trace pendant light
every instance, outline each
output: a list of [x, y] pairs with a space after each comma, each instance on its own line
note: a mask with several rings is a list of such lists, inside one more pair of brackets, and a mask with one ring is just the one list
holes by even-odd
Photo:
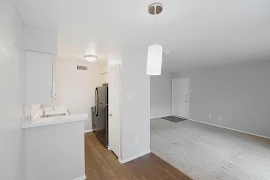
[[[147, 64], [147, 74], [150, 75], [161, 75], [162, 61], [162, 51], [163, 47], [160, 45], [156, 44], [156, 41], [155, 44], [151, 45], [148, 47]], [[154, 3], [150, 5], [149, 4], [148, 11], [150, 14], [155, 16], [155, 32], [156, 30], [156, 15], [161, 13], [163, 9], [163, 8], [161, 3]], [[156, 40], [156, 35], [155, 37], [155, 42]]]

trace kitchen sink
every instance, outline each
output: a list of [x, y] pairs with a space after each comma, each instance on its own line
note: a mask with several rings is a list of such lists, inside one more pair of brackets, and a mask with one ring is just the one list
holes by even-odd
[[56, 114], [49, 114], [41, 115], [40, 118], [47, 118], [52, 117], [65, 116], [69, 114], [65, 113], [58, 113]]

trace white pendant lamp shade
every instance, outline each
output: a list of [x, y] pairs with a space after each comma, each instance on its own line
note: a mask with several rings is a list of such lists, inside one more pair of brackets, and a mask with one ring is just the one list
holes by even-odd
[[147, 74], [150, 75], [161, 75], [162, 59], [162, 47], [161, 45], [153, 44], [155, 45], [150, 45], [148, 48], [147, 65]]
[[[150, 75], [161, 75], [162, 61], [162, 51], [163, 47], [162, 46], [157, 44], [153, 44], [148, 47], [147, 66], [147, 74]], [[150, 4], [148, 8], [148, 11], [150, 14], [155, 16], [155, 28], [154, 32], [155, 38], [155, 43], [156, 41], [156, 34], [155, 36], [156, 30], [156, 15], [161, 13], [163, 9], [163, 7], [161, 3], [155, 2], [157, 3]]]

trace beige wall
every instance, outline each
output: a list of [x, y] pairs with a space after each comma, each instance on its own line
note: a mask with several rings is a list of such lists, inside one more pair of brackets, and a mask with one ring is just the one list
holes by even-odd
[[[55, 104], [66, 106], [69, 111], [73, 114], [80, 113], [87, 113], [89, 117], [89, 121], [85, 121], [85, 130], [92, 130], [92, 122], [91, 107], [95, 105], [95, 88], [102, 85], [101, 80], [101, 69], [100, 65], [93, 63], [81, 63], [60, 61], [56, 63], [56, 74], [55, 72], [56, 85], [55, 89], [56, 93], [56, 98], [54, 101]], [[77, 65], [85, 65], [88, 67], [87, 71], [77, 70]]]

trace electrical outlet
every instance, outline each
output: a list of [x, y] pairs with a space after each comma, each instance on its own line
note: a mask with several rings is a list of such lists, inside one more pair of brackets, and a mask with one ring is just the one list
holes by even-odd
[[222, 119], [220, 115], [218, 118], [221, 122]]
[[209, 112], [209, 118], [213, 117], [212, 116]]

